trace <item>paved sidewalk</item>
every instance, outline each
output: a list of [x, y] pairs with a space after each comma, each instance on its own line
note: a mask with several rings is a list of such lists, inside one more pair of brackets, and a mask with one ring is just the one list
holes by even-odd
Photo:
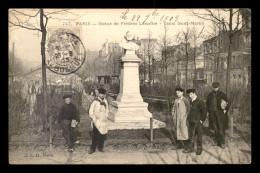
[[127, 150], [123, 151], [106, 151], [103, 153], [97, 151], [93, 154], [89, 155], [86, 151], [76, 151], [72, 153], [64, 151], [45, 151], [47, 152], [39, 151], [9, 151], [9, 163], [12, 164], [249, 164], [251, 161], [251, 148], [247, 143], [236, 142], [227, 144], [227, 147], [223, 150], [218, 147], [209, 146], [204, 148], [202, 155], [198, 156], [194, 153], [188, 154], [182, 153], [182, 150], [169, 150], [165, 151], [153, 149], [145, 150], [131, 151]]

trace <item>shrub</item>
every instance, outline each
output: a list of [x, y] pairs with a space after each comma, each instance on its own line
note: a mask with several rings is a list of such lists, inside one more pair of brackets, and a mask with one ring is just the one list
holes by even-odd
[[26, 114], [27, 108], [27, 101], [21, 97], [22, 94], [20, 85], [22, 84], [16, 82], [16, 83], [11, 84], [9, 87], [9, 96], [8, 101], [9, 99], [8, 106], [8, 115], [9, 125], [8, 123], [9, 131], [9, 138], [13, 135], [15, 135], [21, 132], [21, 123], [24, 118]]

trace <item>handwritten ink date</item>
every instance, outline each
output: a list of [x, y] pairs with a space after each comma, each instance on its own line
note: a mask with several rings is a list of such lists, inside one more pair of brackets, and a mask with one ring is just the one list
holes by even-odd
[[120, 18], [125, 21], [127, 20], [131, 20], [133, 22], [139, 22], [143, 24], [143, 23], [148, 22], [152, 22], [156, 20], [159, 20], [161, 22], [174, 22], [178, 21], [179, 17], [179, 15], [173, 16], [163, 15], [158, 12], [157, 13], [157, 9], [153, 10], [152, 12], [145, 15], [137, 14], [130, 14], [130, 10], [128, 9], [124, 11], [121, 14]]

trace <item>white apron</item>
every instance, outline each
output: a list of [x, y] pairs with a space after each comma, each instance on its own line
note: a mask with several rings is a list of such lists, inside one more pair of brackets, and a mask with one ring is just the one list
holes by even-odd
[[91, 124], [92, 129], [93, 128], [93, 124], [92, 123], [94, 123], [96, 127], [99, 131], [100, 133], [104, 135], [105, 134], [108, 132], [107, 127], [107, 119], [109, 110], [108, 108], [108, 104], [106, 99], [104, 99], [104, 103], [105, 102], [107, 106], [101, 105], [99, 101], [95, 100], [92, 103], [89, 110], [89, 115], [92, 120]]

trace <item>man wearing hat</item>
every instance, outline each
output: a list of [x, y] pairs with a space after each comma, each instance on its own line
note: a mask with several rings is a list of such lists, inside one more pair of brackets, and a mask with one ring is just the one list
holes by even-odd
[[106, 101], [105, 96], [106, 90], [102, 88], [97, 90], [99, 91], [98, 97], [92, 102], [92, 103], [89, 110], [89, 115], [92, 121], [91, 124], [93, 131], [92, 139], [92, 143], [90, 149], [89, 154], [91, 154], [95, 152], [97, 146], [100, 152], [104, 152], [103, 148], [104, 146], [105, 137], [108, 131], [107, 128], [107, 121], [109, 110], [108, 105], [109, 107], [107, 100]]
[[185, 149], [183, 152], [185, 153], [189, 153], [194, 152], [194, 148], [195, 138], [197, 138], [197, 149], [196, 154], [199, 155], [202, 153], [202, 133], [203, 133], [202, 129], [203, 125], [202, 124], [204, 120], [205, 122], [207, 111], [206, 113], [206, 108], [204, 103], [201, 99], [197, 97], [195, 90], [196, 89], [189, 89], [186, 91], [189, 96], [191, 100], [190, 105], [191, 105], [190, 114], [188, 119], [189, 125], [189, 144], [186, 151]]
[[68, 146], [68, 151], [72, 152], [74, 151], [74, 147], [73, 149], [76, 140], [75, 131], [75, 127], [72, 122], [80, 123], [79, 122], [80, 120], [78, 111], [75, 105], [71, 103], [71, 95], [64, 95], [63, 98], [65, 102], [65, 104], [61, 107], [60, 112], [59, 118], [58, 120], [60, 124], [61, 122], [61, 127], [63, 130], [62, 134], [64, 137]]
[[209, 128], [210, 130], [214, 130], [215, 132], [216, 145], [222, 148], [223, 150], [225, 147], [225, 130], [229, 129], [228, 128], [228, 118], [227, 113], [229, 109], [230, 105], [228, 102], [226, 94], [219, 90], [220, 84], [219, 82], [214, 82], [212, 83], [213, 89], [213, 91], [209, 93], [206, 103], [207, 112], [209, 113]]
[[172, 112], [175, 135], [175, 139], [177, 139], [177, 149], [183, 148], [186, 149], [186, 142], [188, 139], [188, 129], [186, 121], [189, 113], [190, 111], [190, 104], [188, 99], [183, 96], [184, 89], [178, 87], [175, 90], [176, 93], [178, 98], [175, 100], [173, 105]]

